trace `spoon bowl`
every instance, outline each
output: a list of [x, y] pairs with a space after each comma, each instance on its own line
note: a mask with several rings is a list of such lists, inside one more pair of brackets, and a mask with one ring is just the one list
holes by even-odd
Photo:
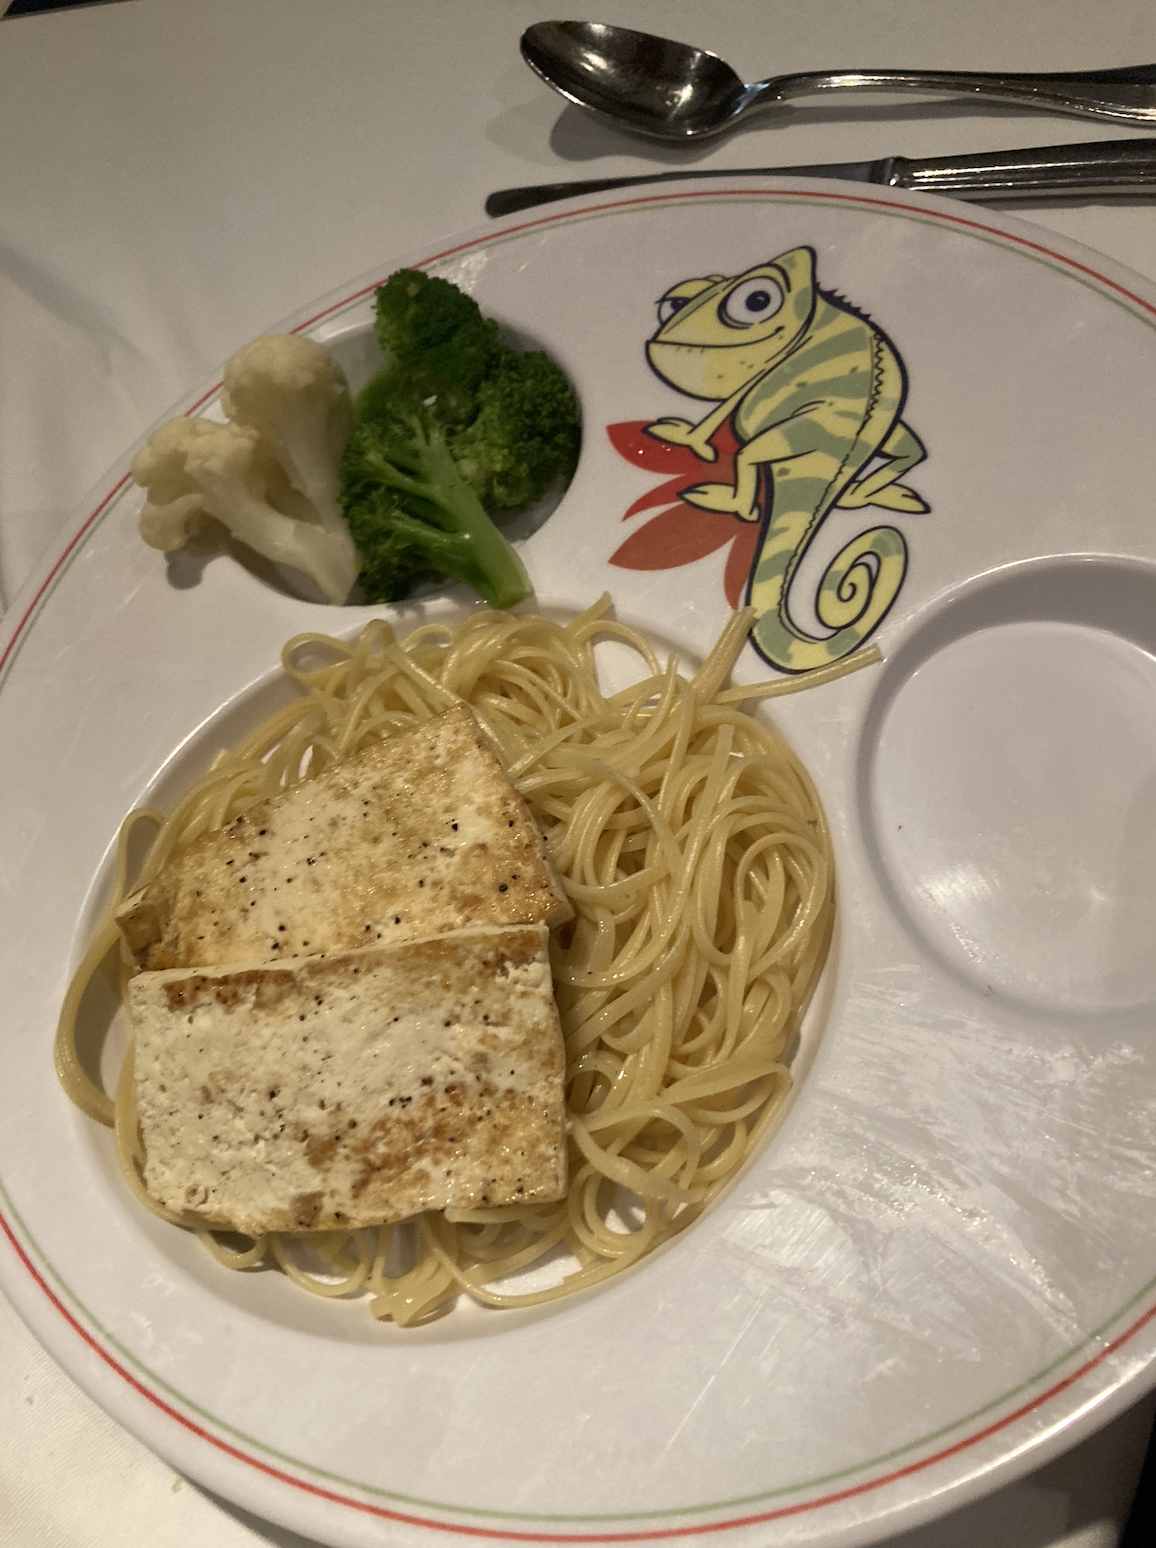
[[540, 77], [571, 102], [639, 132], [667, 139], [691, 139], [726, 128], [745, 109], [745, 96], [751, 90], [725, 61], [706, 51], [654, 35], [601, 23], [564, 21], [534, 24], [521, 37], [523, 58]]
[[1156, 65], [1068, 73], [1007, 75], [981, 72], [880, 70], [796, 73], [746, 84], [724, 60], [709, 52], [665, 38], [609, 24], [577, 21], [551, 21], [534, 24], [521, 37], [521, 51], [527, 63], [546, 83], [572, 103], [629, 130], [663, 141], [683, 143], [724, 132], [749, 113], [783, 106], [793, 99], [840, 90], [941, 92], [988, 98], [1044, 110], [1137, 123], [1156, 122]]

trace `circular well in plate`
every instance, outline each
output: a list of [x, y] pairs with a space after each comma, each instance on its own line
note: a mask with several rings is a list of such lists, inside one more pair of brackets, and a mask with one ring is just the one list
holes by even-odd
[[1149, 882], [1156, 859], [1156, 574], [1144, 565], [1094, 558], [1021, 564], [987, 577], [937, 608], [892, 658], [865, 725], [859, 771], [864, 832], [876, 872], [893, 908], [924, 949], [973, 990], [1050, 1012], [1084, 1015], [1133, 1010], [1156, 1002], [1156, 901]]

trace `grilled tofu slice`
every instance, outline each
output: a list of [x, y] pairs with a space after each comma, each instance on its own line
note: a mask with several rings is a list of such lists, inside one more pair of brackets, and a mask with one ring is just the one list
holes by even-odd
[[116, 919], [137, 965], [148, 970], [280, 960], [475, 926], [562, 922], [572, 913], [531, 816], [465, 706], [457, 705], [256, 806], [224, 828], [202, 836], [121, 907]]
[[135, 1041], [135, 1080], [148, 1192], [170, 1208], [204, 1223], [245, 1233], [355, 1228], [399, 1221], [422, 1211], [557, 1200], [566, 1188], [563, 1046], [547, 957], [548, 928], [536, 926], [479, 929], [285, 963], [146, 972], [130, 980], [126, 997]]

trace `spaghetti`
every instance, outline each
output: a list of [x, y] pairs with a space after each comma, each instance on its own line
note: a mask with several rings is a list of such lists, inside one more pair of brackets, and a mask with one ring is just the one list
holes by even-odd
[[[641, 635], [607, 618], [607, 598], [565, 626], [538, 617], [477, 611], [457, 628], [427, 623], [399, 642], [385, 621], [373, 621], [352, 645], [318, 634], [298, 634], [283, 650], [284, 669], [303, 692], [212, 765], [167, 818], [142, 810], [125, 820], [113, 901], [69, 989], [57, 1038], [57, 1068], [68, 1096], [94, 1118], [114, 1126], [125, 1179], [142, 1205], [181, 1224], [144, 1190], [129, 1045], [113, 1102], [84, 1072], [75, 1045], [76, 1016], [87, 984], [118, 944], [113, 914], [127, 889], [127, 838], [138, 822], [157, 823], [158, 832], [134, 886], [141, 887], [194, 838], [383, 737], [465, 700], [533, 813], [576, 914], [550, 942], [553, 977], [566, 1045], [571, 1181], [566, 1199], [557, 1204], [423, 1215], [406, 1225], [358, 1231], [269, 1235], [251, 1242], [195, 1227], [218, 1262], [243, 1269], [271, 1259], [300, 1286], [325, 1297], [367, 1293], [373, 1315], [405, 1326], [426, 1319], [463, 1292], [490, 1306], [528, 1306], [585, 1288], [623, 1270], [694, 1221], [758, 1146], [790, 1087], [786, 1056], [824, 961], [833, 918], [833, 866], [823, 814], [807, 774], [775, 731], [742, 709], [743, 701], [797, 688], [797, 681], [723, 689], [750, 627], [750, 613], [735, 613], [696, 676], [685, 678], [673, 658], [662, 666]], [[625, 643], [642, 662], [642, 680], [607, 698], [600, 689], [593, 646], [606, 638]], [[819, 678], [864, 665], [878, 653], [862, 652]], [[122, 953], [122, 978], [135, 969]], [[533, 1286], [517, 1283], [533, 1267]]]

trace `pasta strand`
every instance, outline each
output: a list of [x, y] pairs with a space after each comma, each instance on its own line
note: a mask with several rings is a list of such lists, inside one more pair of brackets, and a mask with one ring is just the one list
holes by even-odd
[[[61, 1017], [55, 1057], [63, 1088], [93, 1119], [115, 1124], [122, 1169], [137, 1200], [161, 1214], [144, 1189], [129, 1047], [115, 1103], [87, 1075], [76, 1046], [77, 1017], [88, 986], [118, 949], [113, 911], [127, 891], [127, 836], [143, 815], [160, 826], [136, 887], [199, 835], [380, 738], [467, 702], [533, 813], [576, 912], [574, 920], [553, 934], [551, 958], [567, 1056], [572, 1185], [561, 1203], [425, 1215], [403, 1226], [348, 1233], [276, 1234], [251, 1242], [198, 1230], [217, 1262], [241, 1270], [271, 1261], [305, 1290], [327, 1297], [364, 1296], [372, 1314], [407, 1327], [436, 1315], [464, 1293], [489, 1306], [529, 1306], [601, 1282], [685, 1228], [735, 1175], [765, 1135], [790, 1086], [784, 1058], [823, 966], [833, 918], [833, 866], [825, 820], [808, 776], [773, 729], [741, 708], [743, 701], [803, 687], [805, 679], [739, 689], [722, 687], [746, 639], [750, 616], [737, 612], [693, 679], [659, 660], [640, 634], [608, 618], [607, 597], [564, 626], [539, 617], [478, 611], [457, 628], [427, 623], [399, 642], [387, 622], [375, 619], [352, 644], [310, 632], [288, 641], [281, 661], [302, 694], [219, 758], [169, 815], [131, 814], [123, 831], [114, 897], [73, 980]], [[642, 668], [637, 684], [606, 697], [599, 687], [595, 645], [606, 638], [632, 648]], [[526, 1291], [518, 1278], [537, 1266], [546, 1282]], [[871, 653], [859, 652], [844, 669], [866, 665]]]

